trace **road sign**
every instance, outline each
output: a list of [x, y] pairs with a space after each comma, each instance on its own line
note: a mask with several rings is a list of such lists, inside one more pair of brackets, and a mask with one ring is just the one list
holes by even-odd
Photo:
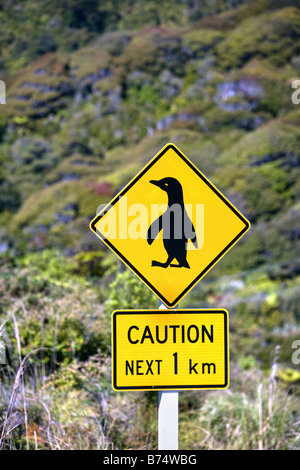
[[92, 230], [169, 308], [175, 306], [216, 263], [249, 229], [250, 223], [228, 200], [190, 161], [174, 144], [167, 144], [93, 220], [90, 225]]
[[225, 389], [229, 384], [229, 359], [228, 312], [223, 309], [187, 309], [174, 312], [158, 310], [121, 310], [113, 312], [112, 331], [112, 384], [114, 389], [118, 391], [131, 390], [173, 390], [204, 389]]

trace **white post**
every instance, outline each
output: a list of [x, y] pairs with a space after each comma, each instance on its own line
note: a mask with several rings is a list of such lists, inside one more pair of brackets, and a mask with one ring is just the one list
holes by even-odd
[[178, 391], [159, 391], [158, 425], [158, 450], [178, 450]]
[[0, 104], [6, 104], [6, 89], [5, 82], [1, 80], [0, 81]]
[[[178, 391], [159, 391], [158, 416], [158, 450], [178, 450]], [[168, 309], [160, 300], [159, 305], [159, 309]], [[176, 310], [177, 308], [169, 310]]]

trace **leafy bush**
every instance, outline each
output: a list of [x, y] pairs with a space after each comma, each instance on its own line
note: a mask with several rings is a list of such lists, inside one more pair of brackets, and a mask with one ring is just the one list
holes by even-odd
[[12, 156], [17, 165], [28, 171], [36, 173], [43, 173], [51, 168], [56, 162], [54, 158], [52, 153], [52, 149], [50, 143], [44, 139], [40, 137], [24, 137], [15, 141], [14, 145], [12, 147]]
[[254, 18], [246, 19], [241, 25], [234, 29], [228, 37], [217, 46], [218, 64], [224, 69], [237, 68], [256, 56], [263, 58], [268, 57], [271, 62], [278, 66], [282, 66], [292, 58], [295, 53], [300, 33], [300, 20], [299, 11], [295, 8], [291, 7], [287, 7], [273, 13], [264, 14]]
[[127, 269], [123, 272], [119, 272], [109, 286], [108, 295], [108, 300], [104, 303], [105, 312], [110, 313], [117, 309], [140, 309], [147, 308], [145, 309], [158, 308], [158, 302], [157, 298], [137, 277]]
[[202, 57], [207, 53], [219, 42], [223, 39], [224, 35], [222, 32], [216, 30], [205, 29], [201, 30], [193, 30], [183, 35], [184, 45], [190, 49], [192, 56], [198, 58]]
[[[86, 289], [86, 283], [83, 277], [87, 272], [82, 268], [78, 259], [67, 259], [58, 252], [51, 250], [45, 250], [41, 253], [31, 254], [18, 261], [17, 266], [13, 272], [4, 269], [1, 277], [5, 294], [2, 301], [6, 311], [9, 298], [15, 298], [14, 313], [20, 333], [20, 342], [22, 351], [24, 355], [35, 349], [46, 348], [35, 357], [34, 365], [44, 364], [47, 369], [53, 370], [62, 363], [69, 363], [75, 359], [84, 360], [99, 350], [107, 352], [109, 345], [108, 327], [103, 323], [103, 316], [97, 305], [97, 296], [94, 292], [86, 290], [86, 295], [91, 296], [89, 300], [84, 298], [80, 299], [80, 292]], [[15, 347], [14, 333], [15, 323], [9, 320], [6, 324], [6, 333], [12, 344], [11, 359], [14, 363], [16, 359], [13, 351]], [[92, 301], [93, 307], [88, 303]]]
[[[121, 67], [121, 70], [125, 73], [129, 73], [135, 70], [142, 70], [147, 71], [152, 73], [156, 73], [160, 70], [162, 65], [160, 56], [158, 52], [157, 48], [154, 43], [150, 36], [135, 36], [128, 45], [124, 48], [122, 55], [117, 58], [116, 61], [117, 66]], [[143, 51], [143, 55], [140, 55], [139, 51]]]

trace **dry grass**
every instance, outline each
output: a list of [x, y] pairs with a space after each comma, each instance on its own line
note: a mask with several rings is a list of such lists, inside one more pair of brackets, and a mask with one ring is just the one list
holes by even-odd
[[[15, 336], [17, 344], [18, 352], [19, 366], [16, 372], [14, 382], [10, 396], [2, 427], [0, 441], [0, 450], [2, 450], [6, 440], [8, 439], [11, 432], [21, 423], [14, 423], [11, 427], [10, 422], [14, 411], [15, 403], [19, 394], [21, 397], [23, 407], [26, 442], [26, 450], [30, 449], [28, 433], [28, 420], [26, 394], [24, 376], [29, 358], [42, 348], [37, 349], [30, 352], [22, 359], [21, 344], [18, 325], [14, 312], [11, 310], [11, 315], [13, 320]], [[0, 331], [2, 328], [7, 320], [1, 325]]]
[[[117, 393], [112, 391], [110, 383], [110, 355], [97, 354], [84, 361], [73, 360], [69, 362], [57, 364], [54, 360], [57, 346], [57, 335], [53, 342], [53, 350], [51, 356], [51, 367], [45, 368], [43, 363], [37, 360], [46, 348], [33, 349], [25, 355], [22, 351], [22, 334], [24, 330], [20, 328], [21, 316], [28, 320], [32, 313], [15, 301], [4, 324], [12, 323], [16, 347], [16, 361], [10, 365], [0, 366], [0, 449], [56, 450], [157, 449], [157, 393]], [[180, 393], [179, 433], [179, 448], [189, 450], [220, 449], [228, 450], [269, 449], [300, 449], [299, 397], [288, 392], [277, 379], [278, 355], [276, 349], [272, 367], [268, 376], [254, 367], [245, 371], [232, 363], [230, 388], [224, 391], [207, 392], [193, 391]], [[0, 331], [5, 328], [3, 322]], [[41, 328], [46, 328], [42, 321]]]
[[243, 371], [238, 371], [240, 384], [233, 379], [228, 390], [207, 393], [206, 398], [199, 408], [190, 410], [188, 414], [182, 417], [180, 427], [185, 430], [182, 443], [187, 449], [234, 450], [300, 450], [300, 434], [299, 401], [298, 397], [288, 394], [288, 390], [282, 387], [276, 380], [276, 363], [274, 363], [270, 376], [266, 377], [257, 370]]

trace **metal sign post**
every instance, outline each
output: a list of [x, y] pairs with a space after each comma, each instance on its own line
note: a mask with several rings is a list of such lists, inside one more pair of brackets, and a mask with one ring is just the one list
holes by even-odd
[[178, 450], [178, 403], [179, 395], [178, 391], [159, 391], [158, 419], [158, 450]]
[[[178, 391], [159, 391], [158, 400], [158, 450], [178, 450], [178, 407], [179, 395]], [[159, 309], [169, 309], [159, 300]], [[177, 310], [177, 307], [169, 310], [173, 310], [171, 311]]]

